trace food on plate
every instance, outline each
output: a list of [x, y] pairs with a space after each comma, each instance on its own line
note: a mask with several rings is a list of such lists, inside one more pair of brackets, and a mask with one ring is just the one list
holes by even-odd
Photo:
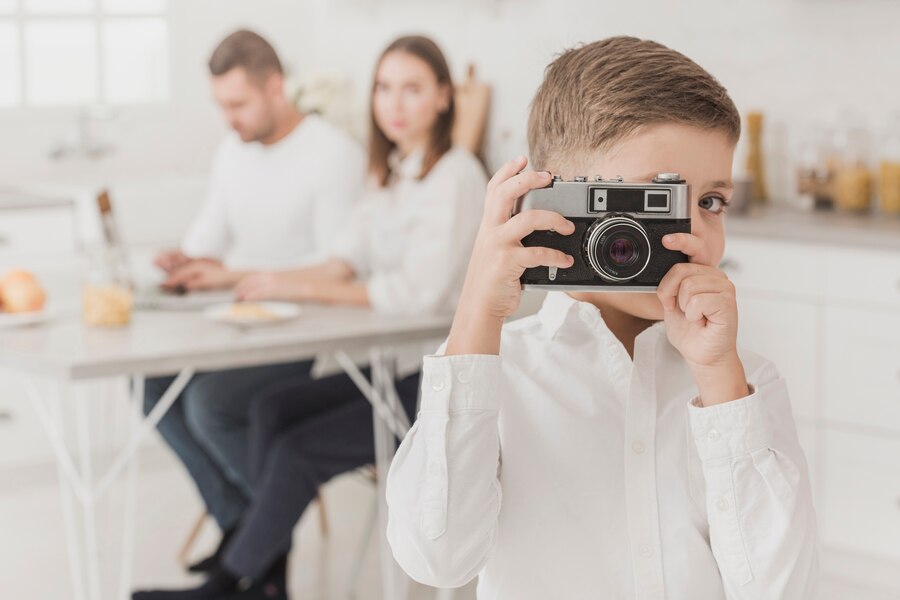
[[228, 317], [239, 319], [268, 320], [278, 319], [278, 315], [271, 311], [263, 305], [255, 303], [236, 303], [231, 305], [228, 312]]
[[0, 310], [11, 313], [22, 313], [39, 311], [43, 309], [46, 299], [45, 291], [32, 273], [24, 270], [10, 270], [0, 280]]

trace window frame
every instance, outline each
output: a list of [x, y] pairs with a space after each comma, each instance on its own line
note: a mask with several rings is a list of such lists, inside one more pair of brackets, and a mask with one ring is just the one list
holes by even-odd
[[[29, 13], [25, 6], [26, 0], [14, 0], [14, 11], [7, 13], [0, 13], [0, 21], [8, 21], [13, 23], [17, 32], [18, 62], [18, 98], [16, 104], [0, 107], [0, 113], [7, 113], [11, 111], [46, 112], [77, 109], [92, 105], [99, 105], [115, 107], [140, 107], [155, 108], [169, 105], [172, 100], [172, 83], [171, 22], [170, 15], [172, 0], [166, 0], [159, 11], [149, 12], [110, 12], [105, 6], [105, 0], [94, 0], [94, 9], [84, 12], [69, 12], [62, 10], [43, 13]], [[94, 42], [96, 46], [96, 71], [97, 75], [93, 84], [95, 100], [87, 102], [68, 102], [52, 105], [36, 104], [28, 100], [28, 85], [29, 73], [27, 68], [26, 39], [26, 24], [61, 20], [79, 20], [94, 24]], [[109, 21], [142, 19], [160, 20], [164, 23], [166, 36], [167, 92], [165, 99], [131, 102], [110, 102], [106, 96], [106, 48], [104, 42], [104, 24]]]

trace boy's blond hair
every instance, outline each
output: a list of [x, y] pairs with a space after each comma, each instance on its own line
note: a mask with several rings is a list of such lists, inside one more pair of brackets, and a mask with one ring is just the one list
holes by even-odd
[[740, 116], [726, 90], [710, 73], [682, 54], [658, 43], [631, 37], [612, 37], [565, 51], [546, 68], [544, 79], [532, 103], [528, 126], [528, 137], [532, 167], [537, 170], [559, 171], [563, 168], [584, 168], [591, 155], [609, 150], [617, 143], [646, 126], [663, 123], [678, 123], [723, 132], [736, 143], [740, 134]]

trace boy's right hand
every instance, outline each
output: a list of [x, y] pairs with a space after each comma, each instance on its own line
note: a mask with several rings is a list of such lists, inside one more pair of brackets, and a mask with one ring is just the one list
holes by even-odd
[[548, 172], [520, 172], [527, 164], [526, 157], [520, 157], [505, 164], [488, 183], [482, 222], [474, 246], [462, 292], [445, 354], [498, 354], [500, 332], [504, 319], [518, 309], [521, 292], [520, 278], [526, 268], [545, 266], [568, 268], [575, 262], [572, 257], [558, 250], [542, 247], [524, 247], [520, 241], [533, 232], [540, 230], [553, 230], [563, 235], [571, 235], [575, 229], [574, 224], [559, 213], [541, 210], [530, 210], [510, 217], [517, 200], [529, 191], [547, 186], [552, 179]]

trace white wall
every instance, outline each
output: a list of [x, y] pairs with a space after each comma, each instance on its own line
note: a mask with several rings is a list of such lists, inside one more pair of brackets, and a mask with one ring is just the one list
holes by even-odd
[[891, 112], [900, 110], [900, 4], [889, 0], [698, 0], [686, 3], [657, 0], [630, 3], [581, 0], [458, 0], [454, 2], [402, 0], [170, 0], [173, 94], [170, 107], [123, 110], [112, 130], [119, 152], [95, 166], [76, 162], [53, 163], [44, 157], [74, 120], [74, 111], [0, 111], [0, 183], [28, 178], [74, 179], [83, 177], [121, 179], [202, 173], [223, 128], [209, 99], [204, 62], [218, 39], [236, 26], [251, 26], [273, 40], [286, 62], [302, 73], [335, 68], [352, 76], [356, 86], [355, 100], [363, 110], [373, 64], [381, 48], [399, 33], [423, 32], [432, 36], [444, 47], [456, 75], [462, 76], [467, 62], [476, 61], [481, 77], [493, 85], [495, 95], [489, 135], [488, 161], [493, 165], [525, 149], [525, 120], [528, 104], [548, 61], [565, 46], [617, 34], [629, 34], [656, 39], [686, 53], [717, 76], [730, 91], [741, 110], [762, 109], [769, 118], [770, 169], [776, 194], [790, 196], [787, 162], [792, 132], [816, 119], [831, 118], [844, 106], [864, 111], [873, 129], [883, 126]]

